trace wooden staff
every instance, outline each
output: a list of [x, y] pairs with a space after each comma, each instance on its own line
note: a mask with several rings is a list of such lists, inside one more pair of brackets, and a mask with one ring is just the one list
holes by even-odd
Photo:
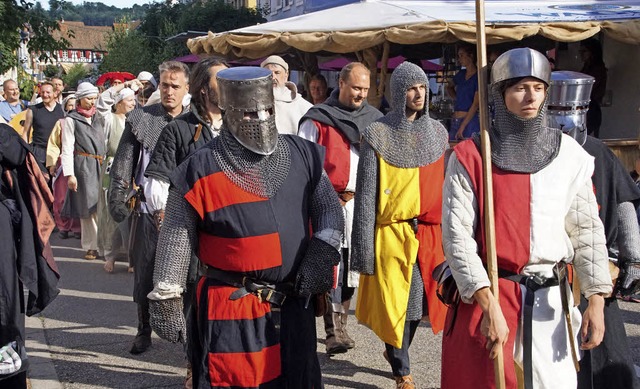
[[[487, 66], [484, 0], [476, 0], [476, 25], [477, 47], [479, 108], [481, 153], [483, 166], [484, 212], [485, 241], [487, 256], [487, 268], [489, 279], [491, 283], [491, 291], [495, 297], [496, 301], [499, 301], [498, 270], [497, 263], [493, 196], [492, 173], [491, 148], [488, 130], [489, 126], [488, 98], [487, 93]], [[503, 353], [501, 346], [494, 361], [494, 373], [496, 388], [501, 389], [506, 387], [505, 381]]]

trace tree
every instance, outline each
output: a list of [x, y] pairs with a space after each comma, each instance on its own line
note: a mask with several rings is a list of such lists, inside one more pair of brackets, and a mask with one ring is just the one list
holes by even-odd
[[46, 53], [67, 47], [68, 43], [65, 39], [57, 40], [50, 34], [59, 28], [57, 22], [46, 14], [42, 7], [34, 7], [32, 2], [25, 0], [1, 0], [0, 5], [0, 74], [18, 65], [18, 59], [15, 53], [20, 46], [21, 40], [28, 40], [29, 53], [38, 53], [40, 61], [45, 61], [49, 58]]
[[116, 21], [125, 17], [131, 20], [141, 20], [144, 16], [149, 5], [139, 5], [135, 4], [130, 8], [118, 8], [114, 6], [108, 6], [101, 2], [90, 2], [86, 1], [81, 4], [75, 5], [70, 1], [60, 0], [49, 0], [49, 15], [54, 18], [69, 21], [82, 21], [85, 25], [100, 26], [110, 26]]
[[43, 71], [43, 74], [48, 78], [59, 76], [61, 72], [61, 69], [54, 65], [50, 64], [48, 65], [47, 65]]
[[100, 72], [121, 71], [127, 71], [136, 74], [144, 70], [152, 71], [157, 68], [158, 64], [155, 53], [150, 47], [149, 39], [137, 31], [133, 31], [126, 29], [117, 29], [110, 34], [107, 43], [107, 48], [108, 54], [104, 57], [103, 62], [99, 65]]
[[83, 64], [79, 63], [72, 66], [63, 77], [63, 81], [65, 85], [66, 85], [71, 89], [76, 89], [79, 82], [88, 76], [90, 72]]
[[100, 66], [100, 72], [117, 71], [128, 71], [135, 74], [142, 70], [154, 71], [161, 62], [189, 53], [185, 42], [171, 42], [166, 39], [181, 32], [190, 30], [219, 32], [256, 24], [265, 21], [260, 12], [254, 9], [236, 9], [220, 0], [203, 2], [194, 2], [187, 4], [154, 3], [149, 6], [145, 17], [137, 31], [114, 31], [110, 36], [107, 47], [108, 54]]

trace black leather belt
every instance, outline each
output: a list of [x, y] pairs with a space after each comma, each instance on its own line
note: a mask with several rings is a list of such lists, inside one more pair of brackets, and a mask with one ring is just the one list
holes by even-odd
[[229, 300], [236, 300], [251, 294], [256, 295], [261, 301], [265, 301], [278, 306], [282, 306], [288, 295], [292, 294], [294, 288], [292, 283], [269, 284], [262, 281], [251, 278], [241, 274], [227, 271], [223, 271], [212, 267], [207, 267], [206, 276], [231, 286], [239, 288], [231, 294]]
[[421, 224], [425, 224], [423, 225], [430, 224], [420, 220], [416, 217], [413, 218], [404, 220], [402, 221], [409, 223], [411, 226], [414, 233], [415, 234], [417, 235], [418, 231], [418, 226]]
[[565, 279], [567, 275], [565, 262], [559, 262], [554, 268], [554, 277], [550, 278], [539, 277], [541, 276], [510, 275], [503, 278], [522, 284], [526, 287], [525, 298], [525, 302], [523, 308], [523, 357], [524, 389], [533, 389], [532, 364], [532, 318], [533, 308], [535, 301], [535, 292], [540, 289], [560, 285]]

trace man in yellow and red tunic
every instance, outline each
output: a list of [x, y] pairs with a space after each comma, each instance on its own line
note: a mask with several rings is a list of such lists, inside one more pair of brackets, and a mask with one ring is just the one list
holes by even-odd
[[385, 342], [385, 358], [389, 361], [398, 389], [416, 388], [410, 373], [409, 347], [421, 319], [428, 315], [435, 334], [443, 328], [446, 307], [436, 297], [436, 283], [430, 278], [434, 268], [444, 261], [441, 237], [442, 190], [445, 165], [445, 151], [448, 147], [447, 129], [428, 116], [428, 81], [423, 69], [406, 61], [394, 70], [391, 79], [392, 111], [366, 128], [361, 144], [352, 240], [352, 267], [361, 273], [356, 312], [358, 320], [373, 330], [379, 338]]
[[333, 267], [339, 262], [339, 250], [344, 221], [339, 201], [323, 168], [324, 153], [321, 147], [295, 136], [278, 134], [275, 123], [271, 72], [263, 68], [239, 67], [218, 71], [219, 106], [223, 113], [223, 124], [219, 136], [184, 161], [172, 175], [164, 220], [159, 238], [154, 276], [154, 289], [148, 296], [151, 301], [151, 325], [158, 335], [170, 341], [186, 341], [181, 295], [185, 285], [191, 255], [195, 252], [207, 269], [197, 283], [195, 328], [188, 332], [193, 361], [193, 386], [200, 388], [292, 388], [309, 389], [322, 387], [320, 368], [316, 353], [316, 337], [313, 295], [327, 292], [331, 288]]

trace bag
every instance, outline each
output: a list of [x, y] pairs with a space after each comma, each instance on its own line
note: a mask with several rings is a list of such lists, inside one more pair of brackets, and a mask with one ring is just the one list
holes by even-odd
[[318, 294], [314, 295], [315, 303], [315, 317], [321, 317], [331, 310], [331, 303], [329, 293]]
[[460, 295], [457, 286], [448, 264], [445, 260], [433, 270], [432, 277], [437, 283], [436, 294], [440, 301], [450, 307], [456, 307], [460, 301]]

